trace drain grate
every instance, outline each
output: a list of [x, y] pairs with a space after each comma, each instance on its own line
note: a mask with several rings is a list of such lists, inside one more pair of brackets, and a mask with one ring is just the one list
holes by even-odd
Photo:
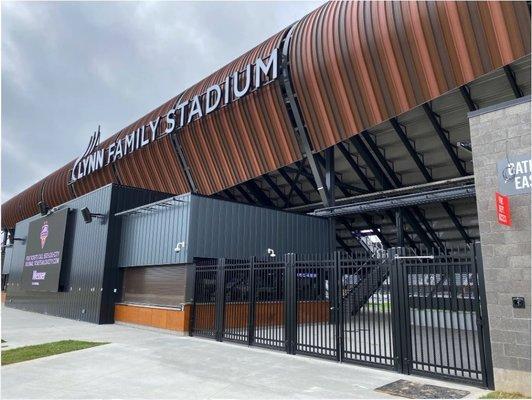
[[417, 383], [405, 380], [399, 380], [380, 387], [374, 390], [396, 396], [414, 399], [438, 399], [442, 398], [447, 399], [460, 399], [471, 393], [464, 390], [459, 390], [440, 386]]

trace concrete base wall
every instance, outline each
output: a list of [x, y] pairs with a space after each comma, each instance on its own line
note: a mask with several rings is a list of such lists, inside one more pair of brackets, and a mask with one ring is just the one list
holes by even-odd
[[[531, 309], [532, 305], [531, 290], [531, 192], [510, 196], [512, 227], [498, 224], [495, 200], [495, 194], [499, 189], [499, 181], [497, 169], [497, 161], [516, 156], [530, 156], [531, 147], [530, 96], [471, 113], [470, 122], [479, 224], [482, 249], [482, 255], [486, 284], [486, 296], [491, 336], [495, 386], [496, 390], [515, 391], [531, 395]], [[525, 297], [526, 308], [513, 308], [512, 297]]]

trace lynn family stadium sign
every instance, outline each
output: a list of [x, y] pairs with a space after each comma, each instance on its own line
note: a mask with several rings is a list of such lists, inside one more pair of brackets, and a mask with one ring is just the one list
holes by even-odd
[[100, 139], [100, 133], [96, 132], [91, 138], [86, 150], [76, 161], [71, 172], [71, 183], [94, 172], [107, 165], [147, 145], [156, 139], [156, 133], [162, 118], [166, 120], [165, 134], [171, 133], [175, 130], [180, 129], [195, 120], [202, 118], [220, 107], [243, 97], [252, 90], [256, 89], [277, 78], [278, 74], [278, 51], [276, 47], [268, 57], [262, 58], [257, 58], [255, 62], [249, 64], [241, 71], [236, 71], [225, 78], [223, 83], [210, 86], [203, 94], [194, 96], [190, 99], [184, 101], [180, 100], [166, 115], [160, 116], [141, 127], [133, 131], [121, 139], [110, 144], [107, 148], [97, 149]]

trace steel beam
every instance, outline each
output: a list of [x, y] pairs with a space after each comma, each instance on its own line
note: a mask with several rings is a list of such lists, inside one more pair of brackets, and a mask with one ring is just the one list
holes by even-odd
[[471, 97], [471, 93], [469, 87], [466, 85], [462, 85], [459, 89], [462, 96], [468, 107], [469, 111], [474, 111], [478, 109], [478, 107]]
[[503, 67], [505, 74], [513, 92], [515, 97], [519, 98], [523, 96], [523, 92], [522, 91], [519, 87], [516, 80], [515, 74], [512, 69], [510, 65], [507, 65]]
[[258, 201], [258, 203], [264, 206], [271, 207], [276, 207], [269, 197], [265, 195], [263, 191], [253, 180], [244, 183], [245, 186]]
[[[349, 193], [350, 194], [346, 193], [346, 190], [349, 191], [356, 193], [368, 193], [368, 190], [363, 189], [346, 183], [341, 180], [341, 174], [337, 173], [336, 174], [336, 179], [335, 177], [336, 185], [340, 191], [341, 190], [344, 195], [346, 196], [350, 196], [353, 194]], [[326, 162], [325, 158], [318, 153], [317, 152], [316, 157], [316, 159], [324, 169], [326, 166]]]
[[343, 143], [337, 143], [337, 147], [340, 151], [346, 160], [362, 182], [367, 188], [370, 192], [375, 191], [375, 187], [367, 177], [348, 150]]
[[365, 213], [393, 209], [398, 208], [411, 207], [418, 204], [428, 204], [451, 200], [473, 197], [476, 195], [474, 183], [460, 187], [453, 187], [426, 192], [403, 195], [387, 198], [383, 198], [349, 204], [328, 208], [319, 209], [310, 214], [319, 216], [330, 217], [358, 213]]
[[281, 190], [278, 186], [269, 175], [265, 174], [261, 176], [270, 187], [284, 203], [285, 204], [289, 207], [291, 206], [291, 203], [288, 198]]
[[352, 250], [351, 249], [343, 239], [338, 235], [336, 235], [336, 240], [340, 245], [347, 253], [351, 253]]
[[404, 248], [404, 236], [403, 215], [403, 211], [401, 208], [397, 208], [395, 212], [396, 220], [397, 242], [397, 246], [402, 248], [403, 246]]
[[233, 201], [237, 201], [236, 197], [227, 189], [226, 189], [222, 191], [229, 199]]
[[[374, 185], [367, 177], [353, 157], [343, 143], [339, 143], [337, 146], [347, 161], [361, 180], [366, 187], [370, 192], [375, 192], [376, 190]], [[372, 171], [375, 177], [378, 175], [377, 168], [378, 170], [378, 165], [374, 162], [371, 155], [367, 150], [363, 144], [359, 146], [359, 142], [352, 138], [351, 142], [352, 142], [359, 153], [363, 158], [368, 166], [371, 164], [373, 167]], [[392, 223], [395, 224], [395, 219], [393, 213], [387, 212], [387, 216]], [[406, 239], [412, 247], [415, 247], [415, 243], [410, 237], [409, 235], [406, 235]], [[366, 222], [367, 220], [363, 215]]]
[[330, 206], [334, 206], [335, 204], [336, 177], [334, 157], [334, 147], [330, 147], [325, 150], [325, 182], [326, 190], [327, 202]]
[[447, 136], [447, 131], [442, 127], [438, 118], [439, 117], [431, 108], [428, 103], [424, 103], [422, 107], [424, 111], [445, 148], [453, 163], [457, 169], [459, 173], [463, 176], [467, 175], [467, 172], [463, 164], [463, 162], [458, 156], [456, 152], [454, 147]]
[[235, 187], [242, 196], [251, 204], [255, 204], [255, 202], [251, 196], [239, 185], [238, 185]]
[[[197, 193], [198, 189], [191, 172], [191, 169], [188, 163], [180, 142], [175, 128], [174, 131], [169, 133], [171, 142], [178, 157], [180, 163], [185, 173], [185, 177], [189, 186], [191, 193]], [[175, 103], [174, 108], [175, 109], [182, 99], [183, 93]]]
[[[384, 246], [389, 247], [390, 245], [386, 239], [380, 232], [380, 227], [373, 223], [369, 215], [364, 214], [362, 217], [376, 236], [380, 239]], [[306, 177], [312, 187], [316, 190], [316, 184], [313, 179], [312, 175], [306, 174], [304, 176]], [[338, 185], [339, 189], [346, 197], [351, 196], [342, 185]], [[300, 171], [304, 169], [304, 165], [299, 162], [295, 164], [298, 165]], [[357, 236], [351, 235], [356, 239], [358, 240]], [[341, 221], [344, 225], [345, 225], [345, 221]], [[326, 162], [324, 158], [322, 162]], [[362, 247], [364, 245], [361, 243]]]
[[[308, 198], [297, 185], [284, 170], [280, 169], [279, 172], [283, 179], [287, 182], [291, 189], [291, 191], [295, 192], [305, 204], [310, 204], [310, 200]], [[290, 194], [289, 193], [288, 198], [289, 199], [290, 198]]]
[[[399, 123], [396, 118], [392, 118], [390, 122], [392, 126], [415, 163], [427, 182], [434, 182], [433, 178], [431, 174], [404, 131], [402, 127]], [[467, 243], [471, 243], [471, 239], [460, 222], [449, 203], [443, 202], [442, 206], [461, 235]]]
[[329, 205], [323, 173], [318, 166], [312, 150], [311, 143], [302, 118], [299, 105], [292, 86], [290, 73], [289, 50], [291, 37], [294, 27], [294, 25], [284, 39], [282, 48], [280, 80], [281, 91], [285, 100], [286, 108], [292, 123], [301, 152], [308, 162], [318, 190], [322, 202], [325, 206]]
[[427, 182], [432, 182], [433, 179], [430, 173], [424, 163], [407, 136], [402, 127], [399, 123], [396, 118], [391, 118], [390, 122], [395, 131], [411, 157], [423, 175]]
[[[378, 163], [373, 158], [373, 157], [360, 137], [357, 135], [351, 139], [352, 142], [357, 150], [382, 186], [389, 189], [394, 188], [393, 184], [381, 169]], [[432, 241], [411, 212], [409, 210], [405, 210], [404, 215], [408, 222], [422, 242], [428, 247], [432, 247], [433, 245]], [[366, 138], [366, 142], [369, 144], [373, 142], [371, 138]], [[374, 147], [377, 154], [381, 154], [375, 144]], [[393, 172], [385, 160], [383, 167], [386, 168], [386, 165]], [[399, 186], [401, 183], [396, 176], [395, 179]], [[395, 216], [391, 215], [391, 219], [394, 220]], [[423, 216], [418, 213], [419, 217], [423, 218]], [[390, 175], [394, 176], [395, 172]]]

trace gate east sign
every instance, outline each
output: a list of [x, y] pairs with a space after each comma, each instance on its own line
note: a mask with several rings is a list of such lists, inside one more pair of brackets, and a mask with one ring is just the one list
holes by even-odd
[[528, 154], [523, 154], [525, 155], [510, 156], [497, 162], [497, 173], [499, 185], [499, 193], [506, 195], [513, 195], [526, 194], [531, 192], [532, 182], [532, 157]]
[[85, 151], [75, 162], [70, 175], [70, 182], [73, 182], [94, 172], [149, 144], [155, 140], [160, 123], [163, 119], [167, 122], [164, 134], [171, 134], [175, 129], [180, 129], [192, 122], [205, 116], [221, 107], [226, 105], [243, 97], [251, 91], [255, 90], [277, 78], [278, 74], [278, 49], [274, 48], [268, 57], [256, 59], [255, 63], [246, 65], [242, 71], [236, 71], [226, 77], [221, 83], [210, 86], [203, 94], [194, 96], [187, 100], [180, 99], [176, 105], [164, 115], [160, 116], [111, 144], [106, 148], [98, 149], [100, 133], [96, 132], [91, 138]]

